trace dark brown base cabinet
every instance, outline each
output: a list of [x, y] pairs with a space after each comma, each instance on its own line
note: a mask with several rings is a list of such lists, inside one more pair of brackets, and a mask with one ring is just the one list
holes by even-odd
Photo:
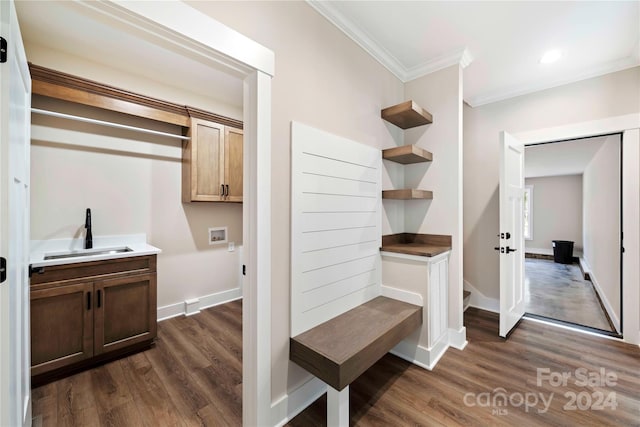
[[49, 376], [58, 377], [69, 371], [124, 354], [128, 351], [150, 345], [156, 336], [157, 326], [156, 255], [46, 267], [44, 273], [33, 275], [31, 279], [31, 372], [34, 383], [43, 383]]

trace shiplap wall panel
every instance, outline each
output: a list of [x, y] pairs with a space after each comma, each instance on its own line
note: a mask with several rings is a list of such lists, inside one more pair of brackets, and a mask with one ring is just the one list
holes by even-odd
[[325, 231], [360, 228], [366, 228], [377, 227], [378, 212], [354, 212], [350, 213], [337, 213], [334, 215], [328, 215], [324, 213], [305, 213], [305, 221], [301, 226], [301, 232], [306, 233], [315, 233]]
[[381, 197], [381, 155], [378, 149], [324, 132], [299, 123], [292, 122], [292, 227], [291, 240], [292, 262], [291, 305], [291, 323], [292, 337], [299, 334], [380, 295]]
[[376, 255], [371, 255], [321, 269], [311, 270], [304, 273], [305, 281], [300, 284], [300, 292], [305, 293], [321, 287], [330, 285], [339, 281], [347, 280], [352, 277], [366, 273], [366, 272], [375, 271], [372, 260]]

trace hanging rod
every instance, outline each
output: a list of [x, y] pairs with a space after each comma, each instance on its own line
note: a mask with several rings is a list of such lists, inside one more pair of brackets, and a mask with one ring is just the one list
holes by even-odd
[[183, 140], [189, 140], [189, 137], [167, 133], [143, 128], [126, 125], [94, 119], [62, 113], [51, 111], [34, 108], [31, 108], [32, 113], [78, 121], [93, 124], [101, 125], [109, 127], [133, 131], [149, 134]]

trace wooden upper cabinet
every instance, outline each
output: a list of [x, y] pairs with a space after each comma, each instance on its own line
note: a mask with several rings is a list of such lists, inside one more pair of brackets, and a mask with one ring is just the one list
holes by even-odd
[[241, 130], [198, 118], [191, 118], [191, 125], [187, 134], [191, 139], [183, 143], [182, 176], [182, 202], [242, 202], [243, 182], [242, 158], [243, 135]]
[[225, 127], [225, 166], [224, 181], [228, 188], [226, 188], [226, 201], [235, 202], [243, 202], [243, 132], [241, 129]]

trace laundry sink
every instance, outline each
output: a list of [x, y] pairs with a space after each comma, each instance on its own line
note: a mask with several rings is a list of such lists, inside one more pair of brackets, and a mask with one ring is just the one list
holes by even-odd
[[114, 248], [107, 248], [85, 249], [81, 250], [64, 252], [56, 253], [45, 254], [44, 260], [62, 259], [80, 257], [94, 256], [105, 255], [110, 255], [129, 252], [133, 252], [133, 249], [126, 247], [116, 247]]

